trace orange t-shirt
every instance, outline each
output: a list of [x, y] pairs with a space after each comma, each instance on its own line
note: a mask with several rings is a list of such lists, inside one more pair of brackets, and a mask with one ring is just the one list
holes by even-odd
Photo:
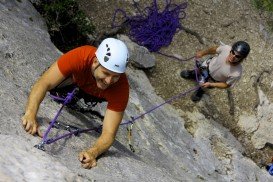
[[61, 72], [65, 77], [72, 76], [73, 80], [76, 85], [85, 92], [96, 97], [105, 99], [108, 103], [107, 108], [114, 111], [120, 112], [124, 111], [127, 105], [129, 96], [129, 86], [127, 78], [124, 72], [121, 76], [118, 81], [104, 90], [99, 89], [93, 76], [91, 71], [91, 67], [93, 62], [93, 58], [95, 57], [95, 51], [97, 50], [94, 46], [85, 46], [79, 47], [68, 52], [62, 55], [57, 61], [58, 66]]

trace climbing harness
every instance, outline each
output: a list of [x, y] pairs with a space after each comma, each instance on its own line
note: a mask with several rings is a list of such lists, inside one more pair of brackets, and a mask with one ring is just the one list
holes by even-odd
[[[101, 119], [103, 119], [103, 116], [98, 112], [93, 110], [93, 107], [100, 103], [107, 101], [104, 99], [95, 97], [85, 93], [85, 92], [80, 89], [78, 89], [76, 93], [74, 95], [70, 102], [66, 104], [67, 107], [72, 109], [73, 110], [83, 113], [87, 113], [88, 112], [100, 118]], [[58, 87], [51, 90], [50, 91], [50, 97], [56, 102], [62, 104], [67, 95], [67, 93], [76, 88], [76, 85], [74, 84], [70, 84], [72, 85], [68, 85], [58, 88]]]
[[199, 59], [195, 59], [195, 66], [198, 71], [199, 75], [198, 73], [198, 78], [197, 82], [201, 84], [207, 82], [210, 78], [212, 79], [209, 74], [209, 64], [212, 58], [213, 57], [210, 57], [208, 58], [203, 61], [202, 61]]
[[[147, 7], [142, 11], [139, 7], [137, 3], [133, 0], [134, 5], [138, 11], [138, 15], [133, 16], [129, 17], [124, 10], [120, 9], [116, 9], [113, 16], [112, 25], [113, 28], [125, 26], [129, 26], [129, 36], [132, 40], [138, 44], [147, 48], [151, 52], [155, 52], [168, 57], [176, 59], [182, 61], [186, 61], [193, 58], [193, 57], [185, 59], [181, 59], [177, 57], [163, 53], [159, 52], [160, 48], [164, 46], [168, 46], [172, 41], [174, 34], [183, 29], [180, 23], [180, 20], [186, 17], [185, 9], [187, 8], [187, 2], [179, 4], [175, 4], [171, 3], [171, 0], [166, 0], [166, 4], [164, 10], [160, 12], [158, 7], [157, 0], [154, 0], [152, 5]], [[121, 14], [125, 20], [119, 25], [116, 24], [116, 18], [118, 14]]]

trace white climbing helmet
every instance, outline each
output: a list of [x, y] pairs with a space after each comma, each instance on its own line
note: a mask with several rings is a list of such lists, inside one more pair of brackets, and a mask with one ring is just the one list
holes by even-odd
[[128, 60], [129, 56], [127, 47], [124, 42], [114, 38], [106, 38], [108, 39], [104, 39], [96, 51], [95, 54], [100, 64], [107, 69], [114, 72], [119, 73], [124, 73], [126, 69], [126, 67]]

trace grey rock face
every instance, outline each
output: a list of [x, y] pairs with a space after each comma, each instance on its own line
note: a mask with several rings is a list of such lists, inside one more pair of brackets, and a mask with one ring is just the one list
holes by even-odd
[[[273, 178], [265, 171], [256, 166], [252, 161], [242, 155], [243, 149], [240, 144], [227, 130], [212, 120], [208, 120], [201, 114], [197, 112], [190, 112], [178, 111], [168, 104], [166, 104], [141, 118], [136, 121], [133, 127], [132, 143], [135, 149], [135, 153], [131, 152], [128, 145], [127, 131], [126, 126], [121, 126], [114, 144], [110, 149], [98, 159], [98, 166], [91, 170], [82, 169], [77, 158], [79, 152], [90, 147], [100, 134], [93, 132], [82, 134], [78, 137], [67, 138], [46, 146], [46, 152], [38, 150], [32, 146], [40, 142], [40, 138], [31, 136], [23, 130], [20, 120], [31, 86], [43, 71], [61, 55], [51, 42], [44, 23], [29, 1], [1, 1], [0, 3], [0, 54], [1, 62], [0, 73], [1, 77], [0, 86], [1, 106], [0, 113], [1, 117], [0, 140], [0, 179], [6, 181], [142, 181], [269, 181]], [[128, 75], [131, 89], [130, 94], [130, 99], [125, 116], [124, 122], [130, 120], [131, 116], [138, 116], [165, 101], [156, 95], [145, 74], [141, 71], [128, 69]], [[67, 110], [63, 110], [59, 120], [84, 128], [93, 127], [100, 123], [94, 118]], [[42, 131], [46, 130], [49, 122], [55, 115], [60, 106], [46, 97], [41, 105], [38, 116]], [[191, 134], [184, 127], [187, 119], [192, 119]], [[51, 137], [62, 132], [52, 128]], [[99, 105], [100, 109], [104, 107]]]
[[151, 54], [150, 53], [148, 49], [133, 42], [127, 36], [123, 35], [119, 35], [118, 38], [126, 43], [127, 46], [129, 50], [131, 64], [137, 68], [142, 69], [146, 69], [153, 68], [155, 65], [155, 56]]
[[272, 128], [273, 130], [272, 121], [272, 111], [273, 105], [269, 100], [264, 92], [260, 89], [259, 89], [258, 93], [260, 102], [257, 111], [257, 120], [259, 125], [257, 126], [255, 131], [253, 133], [251, 140], [255, 147], [255, 148], [260, 149], [262, 148], [268, 143], [272, 145], [273, 143], [273, 139]]

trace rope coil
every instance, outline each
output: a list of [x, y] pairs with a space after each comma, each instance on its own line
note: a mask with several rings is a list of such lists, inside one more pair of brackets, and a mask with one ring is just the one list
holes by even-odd
[[[129, 35], [131, 39], [140, 45], [145, 47], [151, 52], [158, 52], [162, 46], [168, 46], [172, 41], [174, 35], [177, 31], [182, 29], [180, 22], [180, 20], [185, 18], [186, 16], [185, 10], [187, 6], [187, 2], [182, 3], [177, 5], [178, 4], [172, 4], [170, 0], [166, 0], [166, 4], [164, 9], [161, 13], [158, 8], [157, 1], [158, 0], [154, 0], [152, 6], [144, 8], [145, 13], [141, 12], [137, 5], [135, 1], [134, 2], [139, 12], [139, 14], [135, 16], [127, 17], [126, 12], [121, 9], [117, 9], [114, 14], [112, 25], [112, 27], [121, 27], [124, 23], [130, 27]], [[121, 13], [126, 20], [120, 25], [115, 24], [116, 17], [118, 13]]]

